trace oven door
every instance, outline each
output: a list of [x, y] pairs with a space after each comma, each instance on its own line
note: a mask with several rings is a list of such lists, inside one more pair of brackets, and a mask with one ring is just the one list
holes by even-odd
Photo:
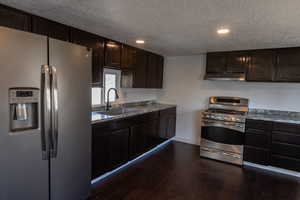
[[201, 140], [200, 149], [200, 156], [209, 158], [223, 161], [239, 165], [242, 165], [243, 155], [244, 133], [245, 125], [240, 123], [228, 122], [212, 120], [204, 120], [202, 126]]
[[229, 122], [220, 121], [214, 120], [204, 120], [202, 126], [201, 134], [201, 138], [207, 140], [218, 143], [226, 144], [231, 145], [243, 145], [244, 143], [244, 135], [245, 125], [241, 123]]

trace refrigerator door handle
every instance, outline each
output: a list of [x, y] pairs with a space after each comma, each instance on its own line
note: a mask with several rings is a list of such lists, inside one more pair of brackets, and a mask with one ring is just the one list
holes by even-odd
[[50, 69], [48, 65], [42, 65], [41, 68], [41, 134], [42, 154], [42, 159], [44, 160], [48, 160], [49, 158], [49, 143], [50, 145], [49, 137], [51, 130], [51, 98], [50, 77]]
[[58, 141], [58, 100], [57, 73], [56, 67], [52, 66], [51, 67], [51, 96], [52, 108], [51, 112], [52, 118], [52, 122], [51, 127], [52, 125], [51, 132], [51, 147], [50, 154], [51, 158], [55, 158], [57, 157]]

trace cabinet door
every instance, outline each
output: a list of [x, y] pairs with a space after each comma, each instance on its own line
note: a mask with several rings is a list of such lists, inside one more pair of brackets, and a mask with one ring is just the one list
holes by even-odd
[[226, 53], [218, 52], [216, 53], [207, 53], [206, 64], [206, 72], [209, 73], [226, 73]]
[[121, 64], [121, 44], [116, 42], [111, 41], [107, 41], [109, 42], [106, 42], [105, 53], [105, 66], [111, 67], [120, 68]]
[[250, 56], [250, 61], [248, 70], [247, 75], [247, 81], [263, 81], [265, 82], [272, 81], [274, 76], [275, 70], [275, 52], [272, 50], [259, 50], [255, 51], [251, 51]]
[[52, 38], [61, 40], [66, 41], [70, 41], [69, 34], [70, 36], [70, 29], [68, 26], [52, 21], [37, 16], [33, 16], [32, 19], [32, 32], [35, 33], [48, 36]]
[[158, 125], [158, 120], [153, 120], [149, 122], [147, 122], [146, 127], [146, 131], [147, 145], [146, 143], [147, 150], [148, 150], [154, 147], [160, 143], [161, 141], [159, 136]]
[[70, 35], [71, 36], [70, 39], [71, 42], [74, 43], [91, 48], [93, 48], [95, 47], [98, 40], [98, 36], [87, 32], [79, 29], [73, 28], [71, 28]]
[[101, 86], [103, 85], [103, 75], [104, 55], [104, 50], [105, 40], [102, 38], [98, 36], [78, 29], [72, 28], [71, 31], [71, 42], [90, 48], [93, 50], [92, 57], [92, 83], [95, 83]]
[[96, 44], [97, 45], [93, 48], [92, 59], [92, 83], [95, 83], [101, 86], [103, 86], [103, 74], [104, 56], [104, 41], [100, 39], [99, 39]]
[[146, 133], [147, 127], [146, 123], [141, 123], [143, 124], [138, 124], [131, 127], [130, 136], [130, 159], [136, 158], [138, 156], [144, 153], [147, 149], [147, 137]]
[[112, 169], [116, 168], [125, 163], [128, 161], [129, 151], [129, 128], [113, 131], [110, 133], [109, 140], [109, 163], [110, 169]]
[[158, 60], [157, 56], [153, 54], [149, 54], [148, 56], [147, 71], [147, 76], [146, 87], [149, 88], [156, 88], [158, 80], [157, 82], [158, 67], [157, 69], [158, 64]]
[[161, 110], [160, 113], [159, 133], [159, 137], [162, 139], [168, 139], [174, 137], [176, 133], [176, 108], [168, 108], [170, 109]]
[[20, 30], [26, 31], [30, 31], [31, 29], [31, 17], [30, 15], [18, 10], [4, 6], [5, 5], [0, 5], [0, 26], [3, 26]]
[[132, 87], [135, 88], [146, 88], [146, 80], [147, 74], [146, 70], [147, 66], [147, 60], [148, 58], [146, 52], [142, 50], [138, 50], [137, 55], [137, 63], [136, 68], [135, 66], [132, 72], [133, 74], [133, 80]]
[[239, 51], [235, 52], [230, 52], [227, 54], [226, 65], [227, 69], [226, 69], [228, 73], [243, 73], [247, 71], [249, 63], [248, 60], [248, 52], [240, 51], [242, 52]]
[[275, 81], [292, 82], [299, 82], [300, 80], [300, 48], [287, 48], [283, 49], [280, 49], [276, 50], [276, 59], [277, 57], [276, 66], [276, 72]]
[[285, 156], [278, 155], [274, 154], [272, 154], [271, 158], [271, 162], [270, 164], [277, 167], [300, 172], [300, 160], [298, 159]]
[[269, 150], [265, 149], [258, 148], [250, 146], [244, 146], [244, 151], [243, 160], [246, 161], [258, 164], [265, 165], [269, 165], [270, 161], [270, 155]]
[[134, 82], [135, 77], [134, 76], [139, 74], [136, 74], [135, 72], [136, 68], [140, 66], [137, 65], [138, 61], [137, 59], [138, 55], [138, 51], [137, 49], [126, 45], [122, 45], [122, 56], [121, 67], [122, 71], [121, 76], [121, 87], [124, 88], [133, 88], [134, 86], [133, 82]]
[[163, 56], [159, 56], [158, 58], [157, 69], [157, 84], [156, 88], [163, 88], [163, 78], [164, 62], [164, 58]]
[[176, 109], [174, 109], [169, 112], [171, 112], [168, 119], [168, 125], [167, 138], [170, 138], [175, 137], [176, 131]]
[[125, 45], [122, 45], [122, 54], [121, 69], [131, 69], [135, 67], [136, 67], [137, 61], [137, 50], [136, 48]]
[[109, 152], [110, 148], [109, 147], [109, 139], [110, 133], [108, 132], [104, 132], [103, 130], [99, 129], [93, 127], [92, 132], [92, 177], [93, 179], [109, 171], [110, 167]]
[[134, 74], [133, 70], [122, 70], [121, 73], [121, 88], [133, 88], [133, 78]]

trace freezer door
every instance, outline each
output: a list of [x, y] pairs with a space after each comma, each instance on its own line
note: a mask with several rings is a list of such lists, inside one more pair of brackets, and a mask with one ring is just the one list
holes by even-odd
[[40, 88], [41, 82], [41, 65], [47, 64], [47, 39], [46, 37], [24, 32], [6, 28], [0, 26], [0, 114], [1, 118], [0, 123], [0, 200], [26, 199], [31, 200], [35, 199], [44, 200], [48, 200], [48, 160], [42, 160], [42, 150], [40, 124], [38, 129], [16, 132], [10, 132], [9, 109], [8, 95], [9, 88], [16, 87], [29, 87]]
[[58, 111], [57, 132], [52, 132], [58, 136], [53, 135], [51, 138], [57, 138], [57, 142], [53, 141], [53, 148], [57, 147], [57, 151], [51, 150], [52, 154], [51, 165], [51, 195], [53, 200], [81, 200], [86, 198], [89, 194], [91, 175], [91, 90], [90, 86], [91, 80], [91, 53], [84, 47], [57, 40], [49, 39], [49, 56], [50, 66], [55, 67], [57, 82]]

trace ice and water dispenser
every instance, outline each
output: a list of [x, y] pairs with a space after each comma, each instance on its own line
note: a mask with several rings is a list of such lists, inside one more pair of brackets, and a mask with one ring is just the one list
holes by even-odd
[[38, 127], [38, 118], [39, 112], [38, 114], [39, 102], [39, 89], [35, 88], [10, 88], [9, 90], [10, 118], [10, 128], [11, 132], [21, 131], [33, 129], [37, 129]]

